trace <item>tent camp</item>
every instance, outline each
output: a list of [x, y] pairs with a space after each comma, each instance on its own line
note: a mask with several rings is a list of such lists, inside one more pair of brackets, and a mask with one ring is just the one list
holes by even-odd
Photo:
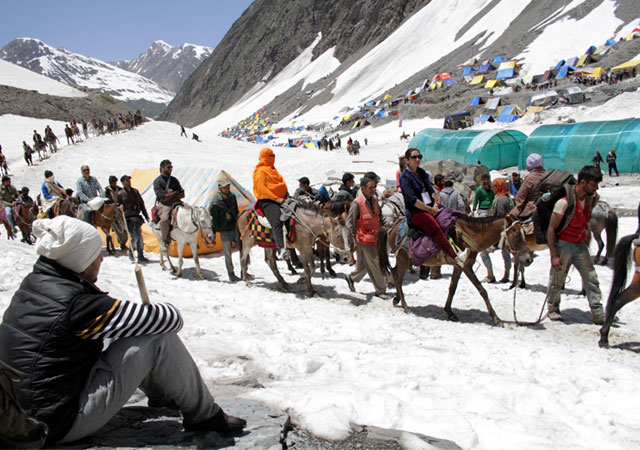
[[421, 152], [425, 161], [452, 159], [461, 163], [470, 164], [476, 164], [479, 160], [491, 170], [496, 170], [516, 165], [519, 158], [519, 154], [524, 147], [526, 135], [516, 130], [466, 130], [454, 131], [430, 128], [422, 130], [411, 140], [409, 147], [416, 148]]
[[473, 72], [477, 71], [476, 70], [475, 68], [471, 67], [466, 67], [463, 71], [462, 75], [464, 76], [469, 75]]
[[476, 85], [482, 83], [482, 82], [484, 79], [484, 75], [476, 75], [473, 79], [469, 84], [472, 85]]
[[496, 79], [499, 80], [513, 78], [515, 75], [515, 69], [513, 68], [508, 68], [499, 70], [498, 71], [496, 75]]
[[613, 72], [623, 73], [630, 77], [634, 77], [637, 75], [638, 67], [640, 64], [640, 60], [631, 60], [610, 69]]
[[589, 164], [597, 149], [603, 154], [608, 153], [614, 147], [616, 151], [618, 171], [625, 173], [640, 173], [640, 119], [623, 119], [625, 120], [590, 122], [556, 125], [544, 125], [537, 128], [532, 132], [526, 141], [525, 146], [518, 163], [521, 169], [526, 168], [526, 157], [532, 153], [540, 153], [543, 157], [543, 164], [546, 169], [561, 169], [576, 173], [586, 164]]
[[473, 122], [471, 118], [471, 113], [467, 111], [463, 111], [454, 114], [445, 116], [443, 128], [451, 130], [463, 129], [472, 126]]
[[486, 101], [483, 97], [477, 96], [475, 98], [474, 96], [470, 103], [470, 106], [475, 106], [480, 105], [485, 103]]
[[493, 64], [496, 65], [502, 63], [504, 60], [505, 62], [505, 57], [503, 56], [496, 56], [493, 60]]
[[577, 63], [579, 59], [578, 57], [573, 57], [567, 60], [565, 65], [570, 66], [575, 66]]
[[589, 64], [591, 61], [590, 54], [583, 54], [578, 60], [575, 65], [576, 68], [582, 67], [586, 64]]
[[582, 73], [583, 75], [596, 78], [600, 78], [601, 75], [605, 73], [605, 70], [601, 67], [597, 67], [593, 68], [584, 68], [577, 71], [578, 73]]
[[498, 80], [487, 80], [487, 81], [484, 87], [485, 89], [489, 89], [502, 86], [502, 83]]
[[432, 79], [432, 81], [441, 81], [446, 80], [451, 78], [449, 74], [447, 73], [436, 74]]
[[[219, 169], [199, 167], [175, 167], [172, 175], [179, 180], [185, 192], [184, 202], [193, 206], [209, 207], [218, 191], [217, 181], [227, 178], [231, 183], [231, 191], [236, 195], [239, 209], [241, 211], [255, 203], [255, 198], [227, 172]], [[135, 169], [131, 175], [132, 186], [139, 190], [149, 212], [155, 203], [155, 193], [153, 189], [153, 182], [159, 173], [157, 168], [150, 169]], [[149, 225], [143, 224], [142, 229], [143, 233], [144, 247], [146, 251], [159, 252], [157, 241]], [[198, 254], [204, 254], [222, 250], [221, 240], [217, 237], [215, 247], [198, 236]], [[169, 254], [177, 257], [177, 249], [174, 241], [169, 248]], [[185, 245], [184, 256], [192, 256], [190, 247]]]
[[549, 80], [554, 78], [555, 76], [552, 70], [548, 70], [544, 72], [544, 74], [540, 77], [539, 82], [541, 83]]
[[485, 64], [483, 64], [479, 67], [477, 72], [480, 73], [485, 73], [491, 71], [496, 70], [496, 67], [491, 64], [487, 63]]
[[491, 99], [487, 107], [487, 109], [492, 110], [496, 110], [501, 104], [501, 97], [498, 97]]
[[636, 28], [630, 33], [629, 33], [625, 40], [628, 41], [630, 41], [636, 38], [640, 37], [640, 28]]
[[560, 101], [564, 103], [573, 104], [583, 103], [585, 100], [585, 95], [579, 86], [572, 86], [567, 88], [560, 91], [559, 94]]
[[480, 123], [491, 122], [491, 123], [495, 122], [495, 118], [489, 114], [483, 114], [477, 119], [476, 123]]
[[529, 101], [528, 106], [539, 106], [545, 108], [549, 108], [557, 104], [559, 99], [558, 93], [554, 90], [549, 90], [532, 95]]
[[577, 70], [575, 67], [567, 65], [563, 65], [555, 71], [555, 78], [559, 79], [566, 78], [570, 71], [572, 72]]
[[497, 118], [497, 122], [502, 123], [510, 123], [518, 119], [524, 112], [516, 105], [507, 105], [502, 107]]

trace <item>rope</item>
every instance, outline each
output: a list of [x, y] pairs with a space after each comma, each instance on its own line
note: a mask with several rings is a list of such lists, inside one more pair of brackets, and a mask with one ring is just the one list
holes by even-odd
[[[532, 322], [524, 322], [518, 321], [516, 311], [516, 294], [518, 289], [518, 285], [514, 286], [513, 305], [513, 314], [516, 325], [521, 326], [525, 326], [536, 325], [546, 318], [548, 316], [549, 312], [544, 313], [544, 308], [548, 301], [549, 297], [550, 289], [547, 289], [547, 293], [543, 302], [540, 313], [536, 321]], [[569, 265], [565, 271], [555, 271], [554, 278], [552, 282], [557, 291], [561, 288], [560, 283], [559, 275], [564, 272], [564, 277], [566, 280], [566, 276], [570, 267]]]

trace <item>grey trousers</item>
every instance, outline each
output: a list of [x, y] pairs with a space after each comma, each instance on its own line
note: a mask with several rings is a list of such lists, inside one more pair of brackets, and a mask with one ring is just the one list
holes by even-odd
[[225, 261], [226, 269], [229, 276], [230, 276], [234, 273], [234, 269], [232, 259], [232, 243], [235, 242], [238, 246], [238, 242], [237, 229], [226, 231], [221, 231], [219, 232], [222, 243], [223, 250]]
[[175, 332], [158, 335], [126, 338], [115, 340], [102, 354], [93, 367], [88, 382], [81, 392], [76, 419], [70, 431], [60, 442], [72, 442], [92, 434], [101, 428], [121, 409], [138, 387], [151, 399], [159, 403], [174, 401], [179, 407], [185, 422], [196, 423], [204, 421], [216, 415], [219, 408], [206, 386], [193, 359]]
[[356, 243], [356, 265], [354, 270], [350, 275], [351, 279], [356, 283], [362, 280], [367, 273], [374, 286], [376, 294], [382, 294], [386, 293], [386, 282], [379, 265], [379, 261], [375, 246]]

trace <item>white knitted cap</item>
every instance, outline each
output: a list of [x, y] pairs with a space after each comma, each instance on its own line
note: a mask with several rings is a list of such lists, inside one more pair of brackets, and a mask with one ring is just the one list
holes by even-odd
[[36, 253], [56, 261], [77, 273], [81, 273], [98, 258], [102, 250], [102, 238], [94, 227], [80, 220], [67, 216], [62, 215], [51, 219], [40, 219], [33, 222], [33, 232], [36, 237]]

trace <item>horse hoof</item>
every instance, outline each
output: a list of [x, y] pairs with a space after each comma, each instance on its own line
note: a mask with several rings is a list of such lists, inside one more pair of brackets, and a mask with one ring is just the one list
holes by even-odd
[[319, 298], [321, 297], [319, 293], [316, 291], [314, 290], [309, 293], [309, 296], [315, 298]]
[[602, 348], [607, 348], [611, 347], [609, 345], [608, 339], [604, 338], [601, 338], [598, 343], [599, 347]]
[[499, 318], [495, 317], [493, 320], [493, 326], [497, 327], [504, 328], [504, 324], [503, 323]]
[[510, 290], [512, 290], [516, 287], [514, 286], [516, 285], [512, 284], [507, 288]]
[[395, 306], [397, 306], [399, 302], [399, 300], [398, 296], [395, 296], [392, 301], [392, 305]]
[[459, 318], [454, 313], [450, 313], [449, 315], [448, 313], [448, 320], [454, 322], [459, 322]]
[[525, 283], [521, 283], [519, 286], [520, 289], [524, 289], [526, 288], [526, 284]]
[[336, 278], [337, 276], [336, 272], [334, 271], [329, 271], [329, 276], [332, 278]]

